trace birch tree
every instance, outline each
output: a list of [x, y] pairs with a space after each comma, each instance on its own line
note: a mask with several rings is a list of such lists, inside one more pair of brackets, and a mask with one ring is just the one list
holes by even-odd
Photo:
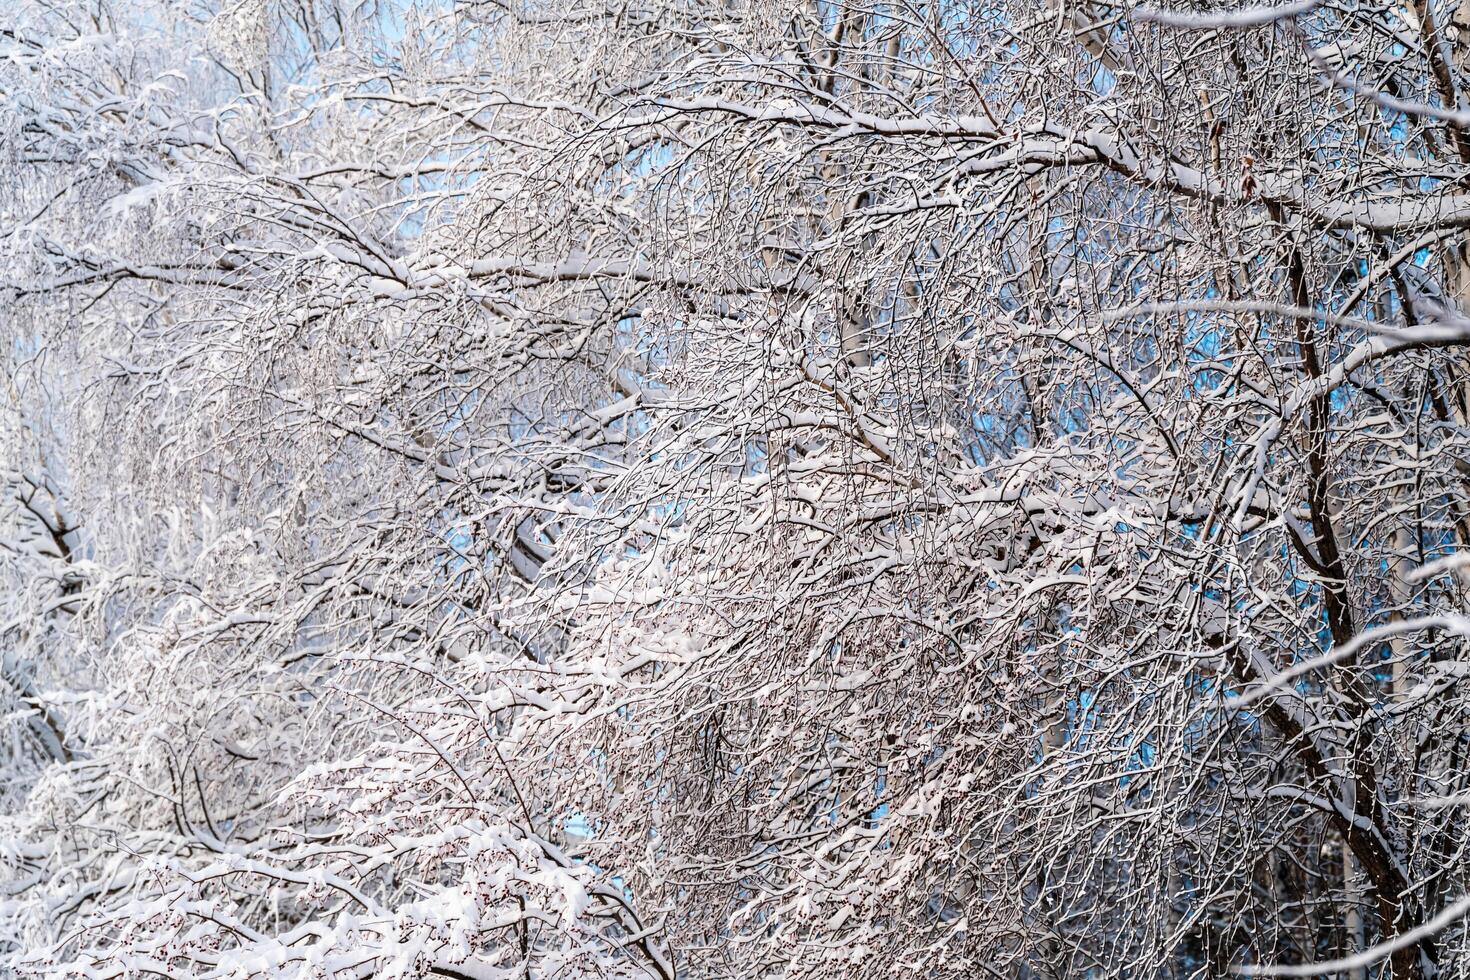
[[1427, 0], [1159, 7], [1098, 3], [397, 3], [24, 0], [0, 31], [0, 241], [4, 241], [3, 610], [5, 956], [20, 976], [873, 978], [1286, 975], [1467, 976], [1467, 503], [1466, 227], [1470, 225], [1470, 5]]

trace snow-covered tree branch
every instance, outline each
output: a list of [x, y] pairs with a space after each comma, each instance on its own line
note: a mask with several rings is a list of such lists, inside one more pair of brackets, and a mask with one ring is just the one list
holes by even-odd
[[1199, 3], [507, 0], [12, 0], [0, 25], [0, 970], [32, 978], [884, 978], [1287, 975], [1469, 977], [1470, 636], [1470, 1]]

